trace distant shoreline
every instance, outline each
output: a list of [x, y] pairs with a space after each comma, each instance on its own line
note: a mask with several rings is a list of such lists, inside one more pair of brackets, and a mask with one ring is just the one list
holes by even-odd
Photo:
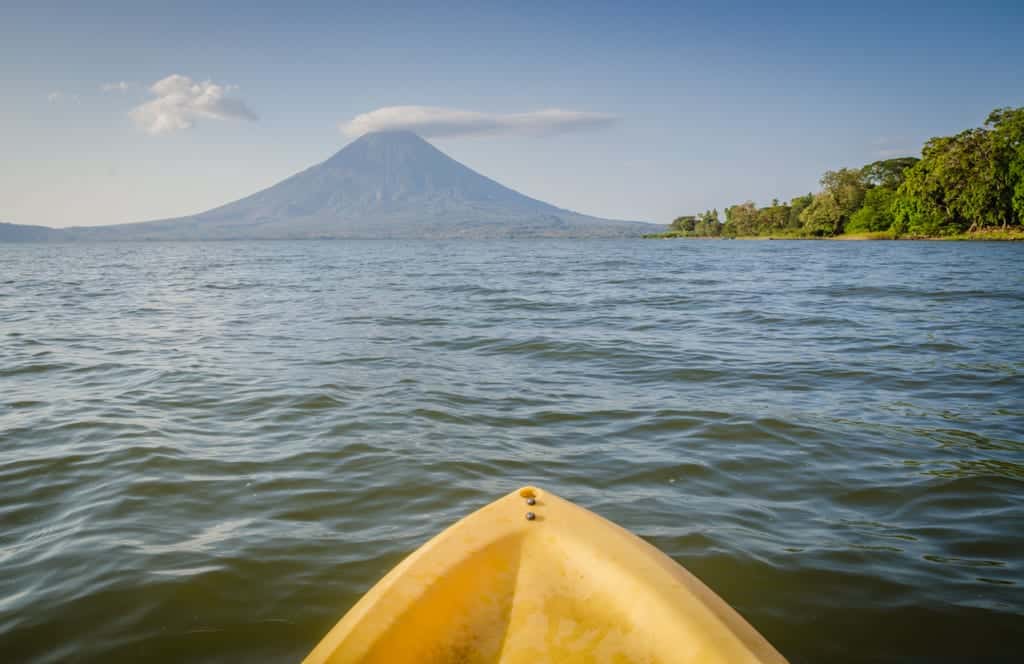
[[886, 158], [857, 168], [844, 167], [826, 171], [819, 180], [821, 190], [794, 197], [787, 203], [775, 197], [769, 205], [760, 207], [751, 199], [724, 209], [724, 222], [716, 208], [674, 218], [666, 233], [648, 235], [665, 238], [702, 236], [759, 239], [920, 240], [1024, 241], [1024, 108], [994, 108], [981, 127], [969, 129], [952, 136], [933, 137], [923, 145], [921, 155]]
[[1004, 241], [1017, 242], [1024, 241], [1024, 230], [1014, 230], [988, 229], [980, 231], [943, 236], [898, 235], [888, 231], [842, 234], [834, 236], [813, 236], [793, 234], [780, 234], [752, 235], [732, 237], [712, 236], [697, 236], [671, 231], [660, 233], [643, 235], [644, 239], [726, 240], [746, 240], [750, 241], [777, 240], [842, 241]]

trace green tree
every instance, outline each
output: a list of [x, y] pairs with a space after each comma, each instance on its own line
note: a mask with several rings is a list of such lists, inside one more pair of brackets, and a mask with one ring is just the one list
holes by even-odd
[[751, 201], [725, 208], [725, 224], [719, 222], [717, 210], [675, 220], [672, 228], [679, 233], [701, 235], [750, 236], [797, 228], [815, 236], [830, 236], [845, 232], [880, 231], [889, 229], [898, 234], [936, 236], [995, 226], [1024, 225], [1024, 108], [999, 108], [988, 114], [983, 127], [966, 130], [954, 136], [932, 138], [923, 146], [921, 158], [902, 157], [877, 161], [858, 169], [845, 168], [826, 172], [821, 179], [821, 192], [793, 198], [787, 206], [774, 199], [770, 205], [760, 209]]
[[822, 191], [814, 197], [810, 204], [799, 216], [805, 230], [815, 236], [828, 236], [841, 233], [853, 213], [861, 207], [867, 188], [860, 170], [843, 168], [836, 171], [827, 171], [821, 179]]
[[999, 147], [989, 130], [979, 128], [964, 131], [952, 137], [938, 137], [929, 140], [924, 147], [922, 160], [906, 172], [904, 181], [898, 190], [897, 201], [894, 207], [898, 229], [912, 234], [933, 235], [949, 234], [1004, 223], [1011, 212], [1012, 194], [1000, 163]]
[[851, 217], [845, 228], [846, 232], [872, 232], [889, 230], [894, 220], [893, 205], [896, 195], [895, 189], [884, 186], [877, 186], [866, 191], [862, 207], [855, 212]]
[[897, 229], [912, 233], [941, 234], [994, 226], [1024, 223], [1024, 108], [1004, 108], [995, 110], [987, 117], [983, 128], [969, 129], [954, 136], [933, 138], [926, 143], [921, 161], [906, 172], [905, 182], [900, 186], [894, 206]]
[[894, 220], [893, 205], [896, 198], [896, 190], [905, 180], [907, 171], [920, 161], [917, 157], [901, 157], [891, 159], [876, 161], [861, 168], [861, 183], [866, 187], [860, 207], [851, 214], [844, 228], [844, 232], [872, 232], [889, 230]]
[[997, 163], [997, 176], [1001, 180], [998, 184], [1002, 198], [1003, 208], [1001, 212], [1003, 216], [1002, 224], [1004, 228], [1008, 223], [1024, 224], [1024, 108], [1001, 108], [992, 111], [986, 119], [985, 125], [990, 131], [994, 148], [994, 158]]
[[678, 232], [694, 232], [697, 220], [696, 216], [681, 216], [676, 218], [670, 225], [670, 230]]
[[756, 225], [759, 233], [764, 234], [780, 230], [786, 227], [789, 216], [789, 206], [778, 204], [778, 199], [774, 199], [772, 205], [758, 210]]
[[705, 211], [699, 215], [695, 227], [695, 235], [702, 236], [716, 237], [720, 235], [722, 230], [717, 209]]
[[837, 234], [841, 220], [842, 212], [834, 196], [826, 191], [815, 194], [809, 206], [800, 213], [800, 220], [803, 227], [810, 235], [821, 236]]
[[947, 144], [954, 140], [949, 137], [931, 138], [925, 145], [922, 151], [922, 159], [904, 173], [904, 181], [897, 190], [896, 198], [893, 204], [894, 222], [891, 228], [897, 233], [926, 234], [937, 234], [943, 229], [948, 213], [945, 201], [945, 192], [937, 172], [939, 156], [947, 150]]
[[903, 183], [905, 171], [913, 166], [920, 160], [915, 157], [901, 157], [877, 161], [861, 168], [862, 179], [866, 185], [876, 187], [887, 187], [895, 190]]
[[786, 227], [792, 229], [798, 229], [802, 227], [802, 223], [800, 219], [801, 213], [812, 203], [814, 196], [811, 192], [805, 195], [793, 198], [790, 202], [787, 222]]
[[1011, 200], [1012, 207], [1016, 216], [1016, 223], [1019, 225], [1024, 225], [1024, 147], [1019, 147], [1011, 161], [1010, 168], [1011, 181], [1013, 182], [1013, 192]]
[[832, 195], [840, 211], [840, 219], [836, 232], [841, 232], [844, 224], [855, 211], [861, 207], [867, 186], [859, 169], [842, 168], [836, 171], [827, 171], [821, 181], [824, 191]]
[[974, 129], [959, 133], [943, 163], [948, 170], [945, 174], [945, 185], [947, 193], [947, 204], [954, 222], [960, 230], [967, 224], [972, 230], [978, 227], [1005, 225], [1011, 212], [1010, 208], [1012, 193], [1008, 186], [998, 144], [991, 132], [984, 129]]
[[726, 219], [725, 226], [723, 229], [723, 235], [738, 236], [756, 235], [757, 209], [753, 202], [747, 200], [747, 202], [729, 207], [725, 209]]

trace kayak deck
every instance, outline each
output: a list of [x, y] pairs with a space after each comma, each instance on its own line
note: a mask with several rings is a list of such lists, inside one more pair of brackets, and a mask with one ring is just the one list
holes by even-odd
[[648, 543], [595, 514], [535, 487], [525, 487], [496, 501], [456, 523], [407, 557], [370, 590], [321, 641], [305, 660], [309, 663], [400, 662], [434, 663], [651, 662], [721, 663], [732, 662], [785, 662], [781, 655], [728, 605], [691, 574]]

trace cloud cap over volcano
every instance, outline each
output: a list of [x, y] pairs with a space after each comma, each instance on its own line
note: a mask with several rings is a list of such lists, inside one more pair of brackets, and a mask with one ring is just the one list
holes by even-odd
[[440, 107], [420, 106], [391, 106], [360, 114], [348, 122], [340, 125], [342, 132], [349, 136], [356, 137], [369, 133], [383, 131], [411, 131], [428, 138], [474, 135], [512, 134], [527, 135], [549, 135], [582, 130], [603, 128], [618, 122], [617, 116], [604, 113], [558, 109], [549, 109], [520, 113], [488, 113]]

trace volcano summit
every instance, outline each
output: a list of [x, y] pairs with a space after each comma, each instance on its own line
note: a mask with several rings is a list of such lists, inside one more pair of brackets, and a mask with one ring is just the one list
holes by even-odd
[[399, 131], [365, 134], [328, 159], [253, 195], [192, 216], [138, 223], [62, 229], [0, 224], [0, 240], [184, 240], [357, 238], [424, 238], [627, 237], [660, 230], [656, 225], [641, 222], [608, 220], [584, 215], [536, 200], [506, 187], [457, 162], [414, 133]]

